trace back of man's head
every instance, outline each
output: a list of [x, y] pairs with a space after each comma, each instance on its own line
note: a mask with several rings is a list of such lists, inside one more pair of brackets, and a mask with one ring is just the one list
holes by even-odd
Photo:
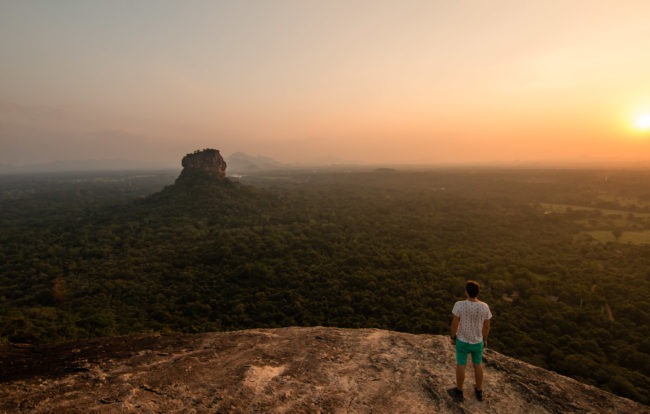
[[470, 298], [476, 298], [479, 292], [480, 287], [479, 283], [475, 281], [469, 280], [466, 285], [466, 290]]

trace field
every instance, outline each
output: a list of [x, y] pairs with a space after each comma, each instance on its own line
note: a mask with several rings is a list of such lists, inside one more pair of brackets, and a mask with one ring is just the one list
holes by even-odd
[[[650, 227], [650, 213], [638, 212], [634, 210], [620, 210], [572, 205], [561, 204], [541, 203], [540, 205], [544, 208], [546, 214], [558, 213], [565, 214], [571, 214], [577, 212], [584, 212], [591, 218], [585, 219], [576, 219], [574, 222], [586, 228], [581, 234], [590, 236], [601, 243], [616, 242], [625, 244], [629, 243], [634, 244], [650, 244], [650, 230], [643, 229]], [[638, 206], [638, 204], [630, 204], [630, 201], [621, 200], [622, 206]]]

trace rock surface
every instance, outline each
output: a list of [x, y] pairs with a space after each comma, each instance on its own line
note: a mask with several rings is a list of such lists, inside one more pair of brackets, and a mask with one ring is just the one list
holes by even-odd
[[36, 346], [0, 345], [0, 412], [58, 412], [255, 413], [543, 413], [649, 413], [648, 407], [488, 350], [485, 356], [485, 401], [479, 402], [473, 398], [471, 369], [465, 386], [466, 402], [456, 404], [446, 392], [454, 383], [454, 352], [446, 336], [417, 335], [372, 329], [304, 328], [291, 327], [202, 334], [143, 335], [96, 339], [51, 345]]
[[227, 166], [219, 151], [215, 149], [206, 149], [202, 150], [198, 150], [183, 157], [182, 162], [184, 169], [182, 173], [186, 172], [187, 170], [202, 171], [221, 177], [225, 177], [226, 173], [226, 168]]

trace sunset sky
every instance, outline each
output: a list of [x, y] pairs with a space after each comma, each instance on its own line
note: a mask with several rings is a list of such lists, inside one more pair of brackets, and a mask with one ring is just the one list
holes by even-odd
[[204, 147], [218, 148], [227, 156], [236, 151], [269, 156], [284, 162], [443, 163], [615, 161], [630, 163], [650, 160], [650, 1], [520, 1], [402, 1], [306, 0], [284, 1], [18, 1], [0, 0], [0, 164], [15, 164], [84, 159], [128, 159], [177, 165], [183, 154]]

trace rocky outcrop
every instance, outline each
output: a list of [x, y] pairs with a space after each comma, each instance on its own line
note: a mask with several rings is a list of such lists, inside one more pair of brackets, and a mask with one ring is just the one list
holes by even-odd
[[471, 372], [466, 384], [466, 401], [455, 403], [446, 391], [454, 385], [454, 351], [446, 336], [417, 335], [372, 329], [302, 328], [292, 327], [203, 334], [144, 335], [98, 339], [37, 347], [9, 345], [0, 345], [0, 412], [119, 412], [274, 413], [566, 413], [649, 413], [648, 407], [491, 351], [486, 351], [485, 401], [479, 402], [473, 398]]
[[226, 173], [226, 168], [227, 166], [219, 151], [215, 149], [205, 149], [203, 150], [198, 150], [183, 157], [182, 162], [183, 170], [182, 174], [191, 171], [201, 171], [220, 177], [225, 177]]

